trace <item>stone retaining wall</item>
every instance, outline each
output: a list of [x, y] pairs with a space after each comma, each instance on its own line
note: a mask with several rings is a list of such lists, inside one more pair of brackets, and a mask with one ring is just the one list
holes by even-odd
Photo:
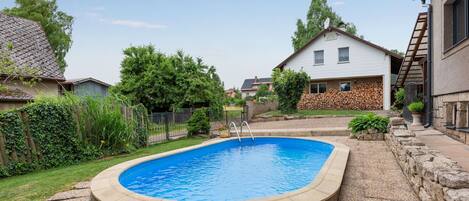
[[456, 162], [446, 157], [437, 151], [431, 149], [421, 142], [417, 140], [411, 131], [407, 130], [404, 119], [400, 118], [391, 118], [390, 129], [390, 134], [386, 134], [385, 141], [390, 148], [401, 168], [415, 192], [422, 201], [469, 201], [469, 173], [464, 171]]

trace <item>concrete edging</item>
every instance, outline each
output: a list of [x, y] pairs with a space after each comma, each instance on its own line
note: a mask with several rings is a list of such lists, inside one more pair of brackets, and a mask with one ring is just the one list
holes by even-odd
[[[333, 145], [334, 149], [313, 181], [306, 186], [298, 190], [270, 197], [255, 200], [260, 201], [334, 201], [338, 200], [338, 195], [344, 174], [350, 149], [346, 146], [342, 144], [314, 138], [310, 137], [302, 137], [294, 139], [300, 139], [316, 141], [327, 143]], [[128, 190], [120, 184], [119, 177], [121, 173], [130, 168], [143, 162], [160, 158], [184, 152], [234, 139], [228, 138], [226, 139], [218, 139], [205, 142], [201, 144], [144, 157], [124, 162], [109, 168], [103, 171], [93, 178], [91, 182], [91, 195], [93, 200], [104, 201], [130, 200], [139, 201], [161, 201], [165, 199], [151, 197], [138, 194]]]

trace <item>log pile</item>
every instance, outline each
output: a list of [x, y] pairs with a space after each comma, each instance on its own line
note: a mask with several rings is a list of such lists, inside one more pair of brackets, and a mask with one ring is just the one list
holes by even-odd
[[351, 87], [351, 91], [345, 92], [339, 91], [338, 87], [331, 88], [328, 87], [325, 93], [319, 94], [314, 94], [304, 93], [298, 105], [298, 109], [341, 109], [364, 110], [379, 110], [383, 108], [383, 93], [382, 82], [381, 78], [369, 78], [367, 79], [357, 79], [352, 81]]

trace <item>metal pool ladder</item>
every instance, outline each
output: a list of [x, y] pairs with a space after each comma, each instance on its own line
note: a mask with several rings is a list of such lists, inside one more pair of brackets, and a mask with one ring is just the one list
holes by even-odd
[[245, 125], [247, 127], [250, 134], [252, 140], [254, 141], [254, 137], [251, 130], [249, 125], [247, 121], [243, 121], [241, 124], [240, 128], [241, 130], [241, 134], [243, 131], [243, 126]]
[[230, 123], [229, 130], [231, 133], [231, 128], [234, 128], [238, 138], [239, 142], [241, 142], [240, 134], [235, 123], [236, 122], [231, 121], [233, 122]]

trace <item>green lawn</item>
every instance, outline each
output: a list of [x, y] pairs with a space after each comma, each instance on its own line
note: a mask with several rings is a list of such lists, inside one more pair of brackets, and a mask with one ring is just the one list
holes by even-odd
[[77, 182], [89, 180], [104, 169], [125, 161], [149, 155], [168, 151], [202, 143], [206, 139], [202, 138], [186, 138], [188, 139], [183, 139], [155, 145], [138, 150], [130, 154], [121, 155], [99, 160], [91, 161], [71, 166], [51, 169], [31, 173], [23, 175], [0, 179], [0, 200], [44, 200], [51, 196], [57, 192], [68, 190]]
[[[362, 115], [368, 113], [367, 111], [351, 110], [298, 110], [297, 112], [292, 114], [288, 114], [288, 115], [295, 116], [305, 116], [303, 117], [310, 116], [331, 115], [340, 116], [355, 116]], [[277, 111], [272, 111], [265, 113], [264, 113], [259, 116], [283, 116], [286, 114], [282, 114], [280, 111], [276, 110]]]

